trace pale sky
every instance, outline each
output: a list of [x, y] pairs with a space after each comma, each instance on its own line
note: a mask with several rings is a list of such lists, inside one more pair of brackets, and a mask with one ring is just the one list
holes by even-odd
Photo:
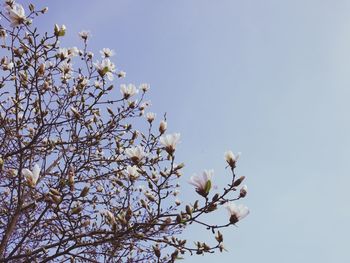
[[[69, 46], [79, 45], [77, 33], [83, 29], [90, 30], [93, 36], [89, 46], [95, 51], [108, 47], [116, 50], [116, 65], [127, 72], [127, 82], [152, 84], [148, 99], [152, 101], [152, 111], [157, 112], [159, 118], [167, 111], [170, 132], [180, 132], [182, 137], [177, 158], [187, 164], [184, 176], [182, 199], [194, 198], [193, 187], [185, 183], [193, 173], [206, 169], [215, 169], [215, 183], [223, 185], [228, 179], [223, 154], [228, 149], [243, 152], [237, 170], [238, 175], [246, 175], [249, 192], [248, 197], [240, 202], [248, 205], [252, 213], [237, 225], [223, 232], [228, 252], [211, 256], [188, 257], [183, 261], [196, 263], [229, 262], [293, 263], [297, 262], [338, 263], [350, 263], [349, 245], [350, 241], [350, 194], [348, 189], [350, 184], [350, 73], [350, 1], [332, 0], [210, 0], [101, 0], [97, 1], [77, 0], [44, 1], [34, 0], [36, 6], [49, 6], [49, 14], [39, 20], [43, 28], [52, 29], [54, 23], [65, 24], [68, 29], [65, 44]], [[187, 236], [206, 237], [208, 232], [195, 229], [187, 232]], [[220, 217], [227, 217], [226, 211], [219, 211]], [[17, 1], [24, 4], [30, 1]]]

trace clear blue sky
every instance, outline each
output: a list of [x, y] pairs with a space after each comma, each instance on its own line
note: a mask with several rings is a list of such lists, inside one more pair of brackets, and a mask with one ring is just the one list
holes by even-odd
[[[93, 36], [89, 46], [96, 51], [104, 47], [113, 48], [116, 52], [116, 64], [128, 73], [126, 81], [135, 83], [148, 82], [152, 87], [149, 97], [152, 101], [152, 110], [160, 116], [164, 111], [168, 112], [169, 130], [181, 132], [183, 138], [177, 157], [186, 162], [186, 177], [205, 168], [213, 168], [216, 172], [216, 180], [222, 185], [225, 181], [223, 154], [225, 150], [241, 151], [243, 155], [239, 162], [238, 173], [247, 177], [249, 194], [244, 203], [250, 207], [252, 213], [236, 227], [225, 231], [225, 243], [230, 252], [213, 256], [187, 258], [184, 262], [230, 262], [293, 263], [297, 262], [350, 263], [349, 245], [350, 241], [350, 176], [350, 15], [350, 1], [334, 0], [218, 0], [214, 1], [204, 0], [104, 0], [98, 1], [76, 0], [44, 1], [34, 0], [35, 5], [49, 7], [48, 15], [40, 20], [44, 28], [52, 28], [54, 23], [66, 24], [68, 29], [67, 45], [78, 45], [77, 33], [82, 29], [90, 30]], [[185, 183], [182, 198], [187, 198], [192, 187]], [[192, 230], [191, 236], [207, 235], [205, 231]]]

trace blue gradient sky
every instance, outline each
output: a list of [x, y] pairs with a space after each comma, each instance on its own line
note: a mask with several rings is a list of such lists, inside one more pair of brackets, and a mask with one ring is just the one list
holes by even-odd
[[[334, 0], [243, 0], [171, 0], [106, 0], [96, 1], [76, 0], [44, 1], [34, 0], [37, 6], [49, 6], [49, 14], [39, 20], [44, 28], [51, 29], [54, 23], [67, 24], [68, 34], [64, 43], [70, 46], [78, 44], [77, 32], [85, 28], [93, 32], [90, 47], [96, 51], [104, 47], [111, 47], [117, 52], [115, 63], [128, 74], [126, 81], [135, 83], [148, 82], [152, 88], [149, 95], [153, 105], [151, 110], [157, 112], [159, 117], [166, 111], [168, 115], [169, 131], [180, 131], [183, 137], [177, 157], [187, 162], [185, 178], [205, 168], [213, 168], [216, 172], [217, 184], [223, 184], [227, 178], [223, 156], [225, 150], [241, 151], [243, 155], [239, 162], [238, 174], [246, 176], [250, 194], [243, 202], [251, 208], [251, 214], [235, 228], [225, 231], [225, 243], [230, 252], [213, 256], [186, 258], [185, 262], [246, 262], [293, 263], [297, 262], [340, 263], [350, 263], [349, 245], [350, 241], [349, 176], [350, 134], [350, 1]], [[184, 183], [183, 199], [191, 197], [192, 187]], [[189, 235], [206, 237], [207, 232], [194, 229]]]

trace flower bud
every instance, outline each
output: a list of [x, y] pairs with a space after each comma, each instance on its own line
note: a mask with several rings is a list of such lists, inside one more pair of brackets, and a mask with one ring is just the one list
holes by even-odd
[[44, 75], [45, 71], [45, 64], [43, 63], [41, 64], [40, 65], [38, 71], [38, 75], [40, 76]]
[[236, 187], [238, 186], [242, 183], [245, 178], [245, 176], [241, 176], [241, 177], [234, 181], [233, 186]]
[[239, 153], [235, 156], [232, 151], [226, 151], [224, 156], [226, 161], [233, 170], [236, 166], [236, 163], [240, 155], [240, 153]]
[[186, 205], [186, 213], [190, 216], [192, 216], [192, 208], [188, 205]]
[[54, 29], [54, 33], [56, 37], [60, 37], [64, 36], [66, 32], [66, 28], [65, 25], [63, 25], [60, 27], [56, 24], [55, 23]]
[[72, 207], [71, 214], [78, 214], [84, 209], [80, 206], [78, 206], [73, 208]]
[[146, 115], [147, 121], [150, 123], [152, 123], [154, 120], [156, 116], [156, 114], [152, 112], [148, 112]]
[[46, 7], [42, 9], [41, 12], [43, 14], [47, 13], [48, 11], [48, 7]]
[[219, 230], [216, 237], [215, 235], [216, 240], [220, 243], [223, 242], [223, 236], [220, 232]]
[[152, 247], [157, 258], [160, 258], [161, 254], [160, 250], [158, 245], [154, 246], [152, 246]]
[[246, 185], [242, 185], [244, 186], [240, 189], [240, 195], [239, 196], [240, 198], [244, 198], [247, 194], [247, 192], [248, 190]]
[[88, 193], [90, 189], [88, 186], [85, 186], [81, 192], [80, 197], [84, 197], [87, 196]]
[[167, 124], [163, 119], [160, 123], [159, 130], [160, 134], [162, 134], [166, 131], [167, 127]]

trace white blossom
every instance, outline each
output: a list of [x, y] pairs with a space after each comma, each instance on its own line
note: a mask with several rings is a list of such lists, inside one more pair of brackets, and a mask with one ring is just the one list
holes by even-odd
[[79, 36], [85, 41], [89, 38], [91, 34], [89, 33], [91, 32], [87, 31], [83, 30], [84, 31], [79, 32]]
[[13, 2], [12, 4], [9, 4], [6, 6], [11, 24], [12, 27], [15, 27], [28, 21], [25, 14], [25, 11], [22, 5]]
[[140, 111], [141, 109], [142, 111], [150, 106], [151, 106], [151, 102], [150, 101], [146, 101], [142, 103], [139, 107]]
[[62, 61], [64, 62], [60, 63], [59, 68], [61, 71], [63, 76], [67, 78], [68, 78], [72, 77], [70, 76], [71, 72], [73, 69], [72, 64], [67, 62], [68, 61]]
[[137, 163], [143, 159], [143, 158], [147, 156], [147, 154], [146, 154], [141, 146], [135, 146], [137, 147], [132, 147], [125, 150], [126, 155], [135, 163]]
[[151, 123], [153, 122], [156, 116], [156, 114], [152, 112], [148, 112], [146, 115], [147, 121]]
[[241, 153], [239, 153], [236, 155], [235, 156], [233, 152], [229, 150], [230, 151], [226, 151], [224, 155], [226, 162], [233, 168], [235, 168], [237, 160], [239, 159]]
[[97, 192], [102, 192], [104, 190], [103, 186], [99, 185], [96, 187]]
[[69, 57], [69, 53], [67, 48], [59, 48], [58, 53], [58, 54], [61, 59], [62, 60], [67, 59]]
[[114, 216], [112, 212], [108, 210], [105, 210], [100, 213], [103, 214], [106, 218], [108, 223], [112, 226], [116, 223], [115, 217]]
[[72, 47], [68, 49], [69, 53], [72, 57], [77, 56], [79, 55], [80, 51], [77, 47]]
[[132, 96], [138, 93], [138, 91], [135, 85], [131, 84], [125, 85], [126, 84], [122, 84], [121, 83], [120, 88], [121, 93], [125, 99], [127, 99]]
[[171, 153], [172, 155], [176, 148], [176, 146], [180, 139], [180, 133], [173, 133], [175, 134], [170, 134], [164, 135], [160, 137], [160, 143], [165, 146], [165, 149], [170, 155]]
[[228, 211], [230, 215], [230, 222], [233, 224], [237, 223], [237, 222], [246, 217], [249, 213], [249, 209], [245, 206], [241, 204], [239, 205], [237, 205], [233, 202], [227, 202], [224, 206]]
[[137, 171], [137, 166], [133, 165], [135, 166], [127, 166], [126, 170], [130, 180], [132, 181], [136, 180], [139, 176], [138, 169]]
[[96, 88], [101, 88], [102, 87], [102, 83], [100, 81], [96, 81], [95, 80], [94, 85]]
[[195, 175], [191, 176], [189, 183], [195, 186], [196, 188], [196, 192], [205, 197], [207, 196], [211, 188], [211, 179], [213, 175], [214, 171], [212, 170], [204, 170], [202, 174], [203, 175]]
[[108, 48], [104, 48], [100, 51], [102, 58], [106, 58], [114, 56], [115, 54], [114, 50], [112, 50]]
[[140, 83], [139, 89], [143, 91], [144, 92], [148, 91], [150, 89], [150, 85], [146, 83], [142, 83], [141, 85]]
[[125, 78], [126, 76], [126, 72], [124, 71], [119, 71], [118, 73], [118, 77], [121, 78]]
[[5, 70], [12, 70], [14, 66], [14, 63], [11, 61], [6, 57], [4, 57], [1, 61], [2, 64], [1, 65], [4, 71]]
[[89, 59], [92, 59], [94, 57], [94, 53], [92, 52], [88, 52], [87, 55]]
[[115, 65], [109, 60], [111, 59], [106, 58], [101, 61], [101, 64], [98, 60], [96, 63], [93, 63], [101, 77], [103, 77], [106, 75], [109, 80], [112, 81], [114, 77], [113, 74], [115, 71]]
[[144, 194], [147, 198], [149, 201], [155, 201], [156, 199], [156, 198], [151, 192], [147, 191], [145, 192], [144, 193]]
[[83, 87], [87, 86], [88, 84], [89, 86], [90, 80], [89, 79], [85, 77], [81, 77], [80, 79], [79, 77], [79, 84]]
[[35, 164], [32, 171], [31, 171], [28, 169], [22, 169], [22, 175], [24, 176], [28, 183], [31, 187], [35, 187], [39, 178], [40, 170], [41, 170], [38, 164]]

